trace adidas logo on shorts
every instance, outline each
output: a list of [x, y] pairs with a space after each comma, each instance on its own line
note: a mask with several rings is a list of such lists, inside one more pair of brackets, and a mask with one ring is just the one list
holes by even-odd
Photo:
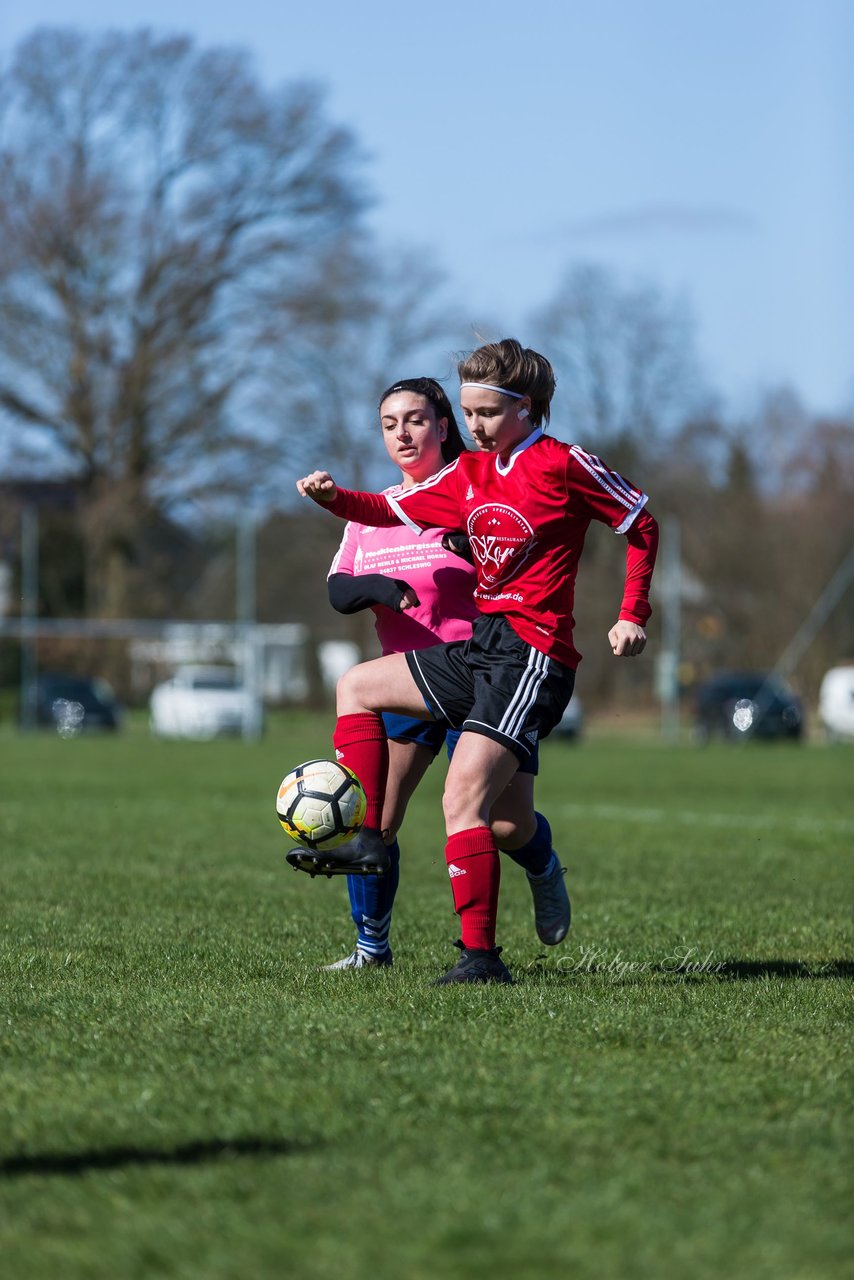
[[462, 876], [467, 874], [466, 870], [457, 866], [456, 864], [450, 863], [448, 866], [448, 873], [451, 878]]

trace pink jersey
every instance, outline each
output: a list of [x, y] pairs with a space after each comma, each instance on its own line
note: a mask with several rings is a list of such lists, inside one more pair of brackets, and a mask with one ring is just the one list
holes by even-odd
[[[382, 604], [371, 606], [376, 618], [376, 630], [383, 654], [402, 652], [428, 647], [441, 641], [465, 640], [471, 635], [472, 624], [478, 613], [473, 594], [477, 579], [474, 567], [459, 556], [442, 548], [443, 528], [433, 528], [417, 533], [403, 524], [382, 528], [351, 522], [346, 525], [340, 546], [330, 569], [330, 574], [380, 574], [404, 581], [413, 589], [420, 602], [417, 607], [398, 613]], [[384, 495], [395, 496], [405, 491], [398, 485], [385, 490]]]
[[643, 625], [651, 614], [648, 597], [658, 538], [657, 522], [643, 510], [648, 499], [642, 491], [579, 446], [565, 444], [535, 431], [517, 446], [504, 462], [499, 455], [468, 451], [429, 480], [408, 489], [382, 495], [359, 494], [341, 490], [329, 509], [341, 516], [389, 525], [400, 522], [413, 531], [435, 525], [466, 530], [479, 572], [475, 600], [481, 613], [502, 613], [520, 637], [535, 648], [574, 668], [581, 658], [573, 643], [573, 604], [575, 576], [587, 529], [592, 519], [603, 522], [627, 538], [626, 574], [619, 617]]

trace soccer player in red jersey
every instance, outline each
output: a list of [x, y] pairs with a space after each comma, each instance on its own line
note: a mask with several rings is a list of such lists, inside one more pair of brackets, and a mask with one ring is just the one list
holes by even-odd
[[[474, 597], [480, 612], [470, 640], [438, 645], [424, 651], [390, 655], [356, 666], [339, 682], [335, 754], [360, 777], [369, 798], [368, 817], [359, 841], [361, 865], [384, 871], [386, 855], [379, 828], [387, 760], [381, 710], [438, 720], [463, 730], [448, 772], [443, 803], [447, 833], [446, 858], [462, 934], [460, 959], [438, 983], [511, 981], [495, 943], [500, 863], [488, 820], [491, 808], [533, 746], [557, 724], [571, 696], [579, 654], [573, 644], [573, 583], [590, 520], [604, 522], [627, 539], [626, 570], [622, 602], [608, 638], [614, 656], [631, 657], [643, 652], [650, 609], [648, 597], [658, 540], [658, 525], [646, 509], [647, 496], [594, 455], [546, 436], [555, 381], [548, 359], [510, 338], [480, 347], [459, 363], [461, 407], [478, 451], [465, 453], [430, 479], [392, 497], [340, 490], [328, 472], [317, 471], [297, 482], [297, 490], [342, 517], [375, 527], [403, 523], [415, 530], [438, 526], [466, 531], [479, 575]], [[346, 847], [323, 856], [347, 859]]]
[[[444, 641], [468, 639], [478, 612], [472, 598], [477, 576], [472, 562], [446, 543], [449, 535], [440, 528], [416, 531], [404, 525], [369, 527], [348, 522], [328, 579], [330, 603], [343, 614], [370, 607], [375, 614], [377, 635], [383, 655], [425, 648]], [[445, 723], [385, 713], [383, 719], [388, 741], [389, 765], [381, 826], [390, 864], [383, 875], [352, 873], [352, 861], [335, 869], [346, 875], [352, 917], [357, 929], [356, 947], [348, 956], [326, 967], [337, 971], [391, 965], [390, 927], [399, 880], [400, 848], [396, 839], [409, 799], [443, 744], [450, 758], [460, 734]], [[549, 821], [534, 809], [534, 778], [539, 768], [536, 751], [520, 767], [489, 815], [499, 849], [524, 869], [533, 896], [536, 932], [545, 946], [561, 943], [570, 927], [571, 909], [560, 863], [552, 847]], [[381, 396], [378, 404], [382, 434], [388, 455], [400, 470], [400, 483], [383, 492], [391, 495], [430, 478], [466, 449], [445, 390], [434, 379], [422, 377], [394, 382]], [[358, 856], [359, 840], [349, 845], [348, 857]], [[300, 867], [300, 853], [291, 853], [288, 861]]]

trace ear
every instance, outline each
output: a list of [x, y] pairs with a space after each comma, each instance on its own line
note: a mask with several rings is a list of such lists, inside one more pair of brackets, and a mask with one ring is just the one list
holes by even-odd
[[448, 431], [448, 423], [447, 418], [443, 417], [439, 419], [437, 424], [439, 437], [440, 441], [443, 442], [447, 439]]

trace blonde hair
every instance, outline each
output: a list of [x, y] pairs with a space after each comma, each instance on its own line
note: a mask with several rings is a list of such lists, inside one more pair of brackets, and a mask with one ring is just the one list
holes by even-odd
[[552, 366], [544, 356], [529, 348], [524, 348], [516, 339], [505, 339], [485, 344], [458, 361], [459, 381], [492, 385], [520, 395], [528, 395], [531, 400], [530, 420], [535, 427], [549, 422], [551, 401], [555, 389], [556, 381]]

